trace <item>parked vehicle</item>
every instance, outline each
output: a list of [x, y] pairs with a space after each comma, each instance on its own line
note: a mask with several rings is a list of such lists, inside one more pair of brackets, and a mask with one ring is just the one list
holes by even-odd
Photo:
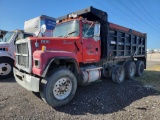
[[66, 104], [71, 101], [75, 94], [77, 88], [77, 84], [84, 85], [97, 80], [103, 77], [111, 77], [114, 83], [122, 83], [126, 79], [132, 79], [135, 75], [140, 77], [143, 73], [143, 71], [146, 67], [146, 41], [147, 39], [146, 34], [141, 33], [137, 31], [124, 27], [108, 22], [108, 17], [107, 13], [101, 10], [91, 7], [57, 18], [57, 24], [54, 30], [53, 36], [52, 38], [46, 37], [40, 38], [30, 37], [29, 39], [25, 39], [16, 41], [16, 64], [14, 68], [14, 75], [17, 82], [22, 86], [28, 90], [36, 92], [40, 92], [40, 94], [43, 100], [53, 107], [58, 107]]
[[154, 49], [154, 51], [153, 49], [154, 53], [159, 53], [160, 51], [160, 49]]
[[[13, 75], [13, 71], [14, 59], [15, 42], [19, 39], [24, 39], [28, 37], [33, 37], [36, 33], [38, 36], [39, 26], [43, 25], [41, 24], [46, 24], [47, 28], [46, 32], [42, 35], [45, 37], [51, 37], [53, 32], [53, 30], [56, 24], [56, 22], [55, 18], [50, 17], [45, 15], [42, 15], [40, 16], [27, 21], [25, 21], [24, 26], [24, 31], [22, 30], [17, 30], [8, 32], [6, 31], [1, 31], [1, 36], [3, 33], [3, 39], [1, 39], [0, 46], [0, 79], [3, 78], [7, 78]], [[24, 47], [24, 43], [21, 47], [23, 48]], [[40, 33], [39, 36], [42, 36]], [[20, 41], [23, 42], [23, 41], [24, 40]], [[24, 60], [23, 62], [25, 62]]]
[[7, 32], [3, 38], [0, 43], [0, 79], [5, 78], [7, 78], [11, 76], [12, 74], [13, 76], [13, 70], [14, 60], [14, 56], [15, 44], [16, 40], [24, 38], [31, 36], [33, 36], [33, 34], [24, 32], [23, 30], [17, 30], [13, 31]]

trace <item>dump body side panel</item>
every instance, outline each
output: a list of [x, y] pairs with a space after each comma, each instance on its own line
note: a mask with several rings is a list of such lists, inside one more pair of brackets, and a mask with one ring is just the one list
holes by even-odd
[[111, 23], [109, 23], [108, 34], [108, 46], [109, 56], [105, 56], [108, 58], [116, 58], [135, 57], [145, 57], [146, 55], [146, 35], [137, 31], [133, 30]]

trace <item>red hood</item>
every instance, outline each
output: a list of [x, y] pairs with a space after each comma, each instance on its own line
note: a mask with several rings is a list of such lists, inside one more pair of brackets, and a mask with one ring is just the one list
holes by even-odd
[[[82, 61], [81, 52], [82, 54], [82, 46], [79, 37], [69, 38], [57, 38], [45, 37], [37, 38], [37, 42], [39, 45], [39, 47], [37, 49], [35, 46], [36, 38], [34, 37], [30, 37], [32, 53], [33, 58], [36, 59], [38, 59], [43, 62], [40, 63], [44, 65], [40, 67], [42, 68], [41, 69], [37, 69], [37, 71], [35, 67], [33, 67], [32, 71], [34, 71], [33, 73], [38, 75], [42, 74], [43, 71], [45, 67], [49, 60], [56, 57], [69, 57], [74, 59], [78, 62]], [[46, 51], [43, 52], [42, 50], [42, 46], [44, 46], [46, 47]], [[79, 56], [81, 57], [78, 57]]]
[[[56, 50], [63, 51], [76, 52], [77, 49], [75, 45], [75, 42], [79, 41], [80, 39], [79, 37], [61, 38], [45, 37], [40, 37], [38, 38], [34, 37], [30, 37], [31, 44], [32, 48], [32, 51], [38, 50], [42, 50], [42, 46], [45, 46], [46, 48], [46, 50]], [[39, 45], [38, 49], [37, 47], [36, 49], [35, 44], [36, 40]]]

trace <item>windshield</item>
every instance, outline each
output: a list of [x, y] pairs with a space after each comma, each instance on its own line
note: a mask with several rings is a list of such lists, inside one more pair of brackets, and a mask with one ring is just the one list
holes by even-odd
[[14, 36], [15, 32], [7, 32], [1, 41], [2, 42], [10, 42], [12, 37]]
[[72, 37], [79, 36], [79, 21], [75, 20], [73, 21], [72, 21], [64, 23], [61, 24], [56, 26], [54, 32], [53, 33], [53, 37], [67, 37], [71, 36]]

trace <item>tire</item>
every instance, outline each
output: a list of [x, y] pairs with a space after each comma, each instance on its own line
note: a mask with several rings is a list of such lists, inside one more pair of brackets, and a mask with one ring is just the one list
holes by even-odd
[[0, 79], [5, 79], [11, 77], [13, 75], [13, 71], [14, 61], [12, 59], [8, 58], [0, 58]]
[[134, 78], [136, 71], [136, 66], [134, 62], [130, 61], [126, 63], [125, 68], [125, 76], [127, 80], [130, 80]]
[[139, 77], [143, 75], [144, 69], [144, 62], [139, 60], [136, 62], [136, 76]]
[[41, 88], [40, 93], [42, 100], [50, 105], [50, 106], [55, 107], [59, 107], [64, 105], [70, 102], [74, 96], [76, 92], [77, 86], [77, 80], [75, 76], [70, 70], [66, 69], [58, 69], [49, 76], [45, 78], [41, 81]]
[[125, 78], [125, 72], [123, 66], [115, 66], [112, 71], [112, 78], [113, 82], [118, 83], [119, 84], [123, 82]]

